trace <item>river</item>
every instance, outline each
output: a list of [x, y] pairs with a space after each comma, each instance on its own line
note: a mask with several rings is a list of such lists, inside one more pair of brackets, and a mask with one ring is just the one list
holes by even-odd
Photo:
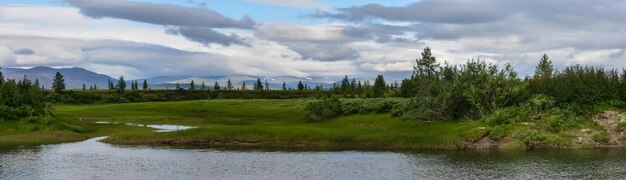
[[8, 147], [0, 148], [0, 179], [579, 179], [626, 179], [626, 149], [565, 150], [533, 151], [505, 151], [493, 152], [459, 151], [383, 152], [348, 151], [326, 152], [276, 151], [225, 150], [219, 149], [186, 149], [112, 145], [99, 142], [103, 137], [86, 140], [82, 142], [31, 147]]

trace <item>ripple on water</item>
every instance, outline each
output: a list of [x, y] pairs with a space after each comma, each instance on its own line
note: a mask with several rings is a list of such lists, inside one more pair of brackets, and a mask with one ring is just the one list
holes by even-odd
[[6, 150], [0, 151], [0, 179], [162, 179], [380, 179], [591, 179], [626, 179], [626, 151], [618, 149], [610, 150], [577, 150], [530, 152], [460, 152], [456, 151], [407, 153], [346, 151], [338, 152], [275, 152], [253, 151], [229, 151], [205, 149], [180, 149], [110, 145], [98, 142], [101, 138], [95, 138], [83, 142]]

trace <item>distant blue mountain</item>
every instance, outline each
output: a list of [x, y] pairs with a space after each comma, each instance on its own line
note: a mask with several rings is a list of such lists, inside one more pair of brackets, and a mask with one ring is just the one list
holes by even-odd
[[1, 69], [6, 79], [23, 79], [25, 75], [29, 79], [38, 79], [43, 86], [47, 88], [51, 88], [53, 77], [56, 72], [60, 72], [64, 76], [67, 89], [75, 89], [82, 88], [83, 82], [88, 87], [96, 84], [98, 88], [103, 89], [107, 87], [108, 80], [116, 81], [116, 79], [106, 75], [97, 73], [81, 68], [61, 68], [39, 67], [29, 68], [31, 69], [7, 68], [3, 68]]

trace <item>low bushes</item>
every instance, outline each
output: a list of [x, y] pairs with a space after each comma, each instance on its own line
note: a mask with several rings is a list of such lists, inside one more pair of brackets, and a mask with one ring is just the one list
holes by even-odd
[[375, 113], [388, 113], [392, 112], [396, 116], [402, 115], [402, 108], [405, 108], [409, 100], [401, 98], [385, 98], [363, 99], [339, 99], [336, 97], [329, 97], [331, 98], [326, 98], [316, 101], [310, 102], [306, 107], [306, 119], [310, 122], [317, 122], [336, 117], [340, 115], [366, 114]]

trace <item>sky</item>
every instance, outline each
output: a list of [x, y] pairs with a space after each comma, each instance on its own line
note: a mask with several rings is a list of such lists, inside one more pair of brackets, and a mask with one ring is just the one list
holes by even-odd
[[116, 77], [123, 76], [130, 79], [137, 79], [165, 75], [217, 76], [228, 75], [279, 76], [339, 78], [345, 75], [360, 78], [371, 78], [380, 73], [393, 80], [409, 76], [423, 48], [430, 47], [439, 62], [459, 65], [470, 59], [480, 59], [497, 65], [512, 64], [521, 75], [531, 75], [544, 52], [550, 56], [557, 68], [580, 64], [622, 69], [626, 64], [626, 1], [602, 0], [525, 0], [377, 0], [149, 0], [1, 0], [0, 5], [0, 67], [31, 67], [40, 66], [63, 67], [79, 67]]

